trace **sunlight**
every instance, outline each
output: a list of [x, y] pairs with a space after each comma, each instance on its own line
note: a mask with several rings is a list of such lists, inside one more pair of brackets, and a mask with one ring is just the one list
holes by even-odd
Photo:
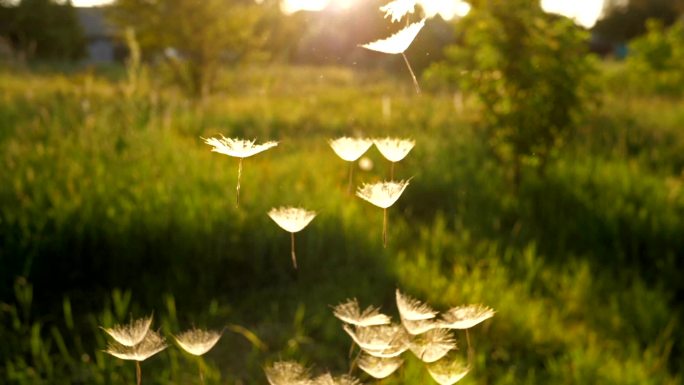
[[587, 28], [592, 28], [601, 15], [603, 10], [605, 0], [577, 0], [570, 2], [563, 0], [542, 0], [541, 3], [543, 9], [547, 12], [563, 15], [573, 19], [579, 24]]
[[289, 14], [299, 11], [321, 11], [328, 6], [329, 0], [283, 0], [281, 3], [281, 9], [284, 13]]
[[461, 0], [419, 0], [418, 2], [423, 9], [427, 17], [433, 17], [438, 14], [445, 20], [450, 20], [456, 17], [462, 17], [468, 14], [471, 8], [469, 4]]

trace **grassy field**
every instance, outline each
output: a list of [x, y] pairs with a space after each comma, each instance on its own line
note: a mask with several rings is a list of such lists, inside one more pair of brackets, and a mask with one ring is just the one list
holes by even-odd
[[[491, 157], [482, 134], [478, 104], [468, 98], [461, 107], [449, 93], [415, 95], [407, 79], [334, 68], [253, 68], [224, 73], [216, 94], [201, 102], [189, 101], [171, 87], [143, 79], [136, 83], [86, 72], [67, 75], [0, 70], [0, 352], [0, 382], [12, 384], [134, 384], [134, 366], [103, 353], [107, 340], [99, 327], [154, 313], [154, 326], [168, 337], [192, 326], [226, 329], [221, 341], [205, 358], [208, 384], [265, 384], [262, 366], [280, 359], [296, 360], [319, 371], [348, 372], [350, 341], [329, 307], [356, 296], [363, 306], [375, 304], [397, 319], [394, 292], [398, 288], [443, 310], [464, 303], [483, 303], [496, 309], [496, 316], [471, 331], [475, 365], [462, 384], [679, 384], [683, 380], [684, 334], [681, 328], [684, 254], [684, 101], [606, 90], [577, 134], [551, 161], [544, 177], [525, 169], [520, 186], [514, 190], [504, 168]], [[382, 211], [347, 192], [347, 164], [335, 156], [326, 140], [343, 135], [413, 137], [417, 146], [395, 169], [399, 178], [411, 178], [409, 187], [389, 213], [389, 247], [381, 247]], [[196, 363], [173, 346], [142, 364], [144, 384], [196, 384]], [[236, 159], [214, 153], [200, 138], [220, 135], [281, 142], [278, 147], [244, 160], [240, 208], [235, 208]], [[299, 271], [292, 270], [288, 235], [266, 216], [270, 207], [299, 204], [319, 214], [297, 237]], [[407, 363], [384, 384], [420, 384], [432, 381], [417, 359], [407, 356]], [[389, 165], [373, 147], [367, 154], [374, 167], [355, 170], [355, 185], [388, 178]], [[465, 355], [465, 340], [459, 334], [460, 354]]]

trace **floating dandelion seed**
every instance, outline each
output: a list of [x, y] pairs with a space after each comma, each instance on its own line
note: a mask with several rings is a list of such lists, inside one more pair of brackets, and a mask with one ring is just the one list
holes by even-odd
[[433, 329], [413, 339], [410, 344], [409, 348], [422, 362], [431, 363], [441, 359], [451, 350], [456, 349], [457, 345], [449, 330], [445, 329]]
[[152, 316], [149, 317], [133, 320], [127, 325], [117, 325], [111, 328], [101, 328], [110, 336], [121, 345], [130, 347], [139, 344], [144, 339], [148, 332], [152, 321]]
[[235, 138], [227, 138], [222, 136], [222, 138], [202, 138], [206, 144], [213, 146], [212, 151], [234, 157], [239, 158], [238, 173], [238, 177], [236, 191], [236, 205], [239, 206], [240, 185], [242, 169], [242, 162], [243, 158], [246, 158], [267, 150], [278, 145], [278, 142], [272, 141], [266, 142], [262, 144], [255, 144], [255, 140], [247, 140]]
[[453, 385], [465, 377], [468, 373], [470, 369], [469, 366], [464, 364], [460, 358], [445, 358], [427, 366], [428, 371], [434, 380], [441, 385]]
[[397, 346], [408, 342], [408, 337], [404, 329], [398, 325], [384, 325], [368, 327], [356, 327], [353, 329], [348, 325], [344, 325], [343, 328], [361, 349], [367, 351], [381, 352], [390, 349], [396, 349]]
[[409, 296], [402, 294], [397, 288], [396, 293], [396, 302], [401, 318], [412, 321], [421, 320], [426, 320], [434, 318], [436, 316], [437, 312], [428, 305]]
[[221, 337], [221, 333], [215, 331], [211, 331], [199, 329], [191, 329], [180, 334], [174, 337], [179, 346], [184, 350], [189, 353], [196, 356], [200, 356], [206, 353], [215, 346]]
[[385, 13], [385, 18], [390, 17], [392, 22], [398, 22], [406, 15], [414, 12], [417, 1], [415, 0], [395, 0], [385, 5], [380, 7], [380, 10]]
[[469, 329], [486, 320], [494, 316], [495, 312], [493, 309], [483, 305], [466, 305], [453, 308], [442, 315], [442, 327], [452, 329]]
[[297, 269], [297, 265], [295, 251], [295, 240], [294, 233], [301, 231], [305, 227], [313, 220], [316, 215], [315, 211], [309, 211], [302, 208], [288, 207], [272, 208], [268, 213], [269, 217], [277, 223], [282, 228], [291, 233], [291, 255], [294, 268]]
[[408, 185], [409, 181], [400, 181], [398, 182], [390, 181], [371, 184], [365, 184], [358, 188], [356, 195], [378, 207], [383, 208], [383, 246], [386, 247], [387, 243], [387, 209], [395, 203], [399, 198]]
[[400, 161], [405, 158], [415, 145], [415, 141], [408, 139], [391, 138], [387, 137], [388, 138], [374, 139], [373, 142], [383, 156], [384, 157], [391, 162], [391, 170], [390, 179], [394, 179], [394, 167], [395, 163]]
[[[199, 329], [192, 329], [182, 333], [174, 338], [179, 346], [185, 351], [195, 356], [200, 356], [206, 353], [215, 346], [215, 345], [221, 337], [221, 333], [214, 331], [210, 331]], [[203, 385], [204, 381], [204, 376], [202, 366], [202, 362], [198, 359], [198, 365], [200, 381]]]
[[420, 87], [410, 64], [405, 54], [406, 49], [409, 47], [423, 27], [425, 23], [425, 18], [420, 21], [409, 25], [388, 38], [361, 45], [361, 47], [378, 52], [389, 54], [401, 54], [413, 79], [414, 85], [418, 94], [421, 93]]
[[282, 362], [277, 362], [264, 368], [264, 371], [268, 381], [272, 385], [303, 385], [311, 383], [308, 377], [308, 370], [298, 363], [290, 361], [286, 361]]
[[115, 357], [125, 360], [133, 360], [136, 364], [136, 372], [137, 384], [141, 385], [141, 373], [140, 362], [141, 362], [165, 349], [168, 346], [162, 336], [155, 331], [149, 330], [141, 341], [137, 344], [133, 346], [127, 346], [117, 343], [110, 343], [105, 351], [107, 353]]
[[362, 312], [356, 299], [351, 299], [344, 303], [335, 306], [333, 313], [336, 317], [346, 323], [358, 326], [367, 326], [384, 325], [390, 323], [390, 317], [379, 312], [379, 308], [371, 306], [368, 307]]
[[420, 320], [409, 320], [401, 317], [402, 324], [409, 334], [414, 335], [419, 335], [434, 329], [441, 328], [442, 324], [434, 319]]
[[358, 367], [371, 376], [377, 379], [382, 379], [387, 377], [397, 370], [404, 362], [400, 357], [386, 358], [380, 358], [365, 354], [362, 354], [359, 359], [358, 363]]
[[329, 140], [329, 143], [335, 153], [342, 159], [350, 163], [349, 167], [349, 178], [348, 191], [351, 192], [353, 173], [353, 163], [351, 163], [356, 161], [372, 146], [373, 142], [371, 139], [359, 138], [341, 137], [333, 140]]

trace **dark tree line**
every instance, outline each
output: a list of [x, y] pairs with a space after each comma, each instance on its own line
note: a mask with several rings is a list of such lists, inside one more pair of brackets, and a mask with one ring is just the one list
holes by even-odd
[[75, 9], [70, 2], [60, 3], [50, 0], [22, 0], [16, 5], [10, 5], [9, 3], [0, 1], [0, 34], [13, 50], [29, 59], [52, 60], [72, 60], [81, 58], [85, 53], [85, 38]]
[[662, 21], [665, 26], [669, 26], [682, 16], [684, 9], [684, 0], [629, 0], [628, 2], [611, 0], [607, 3], [607, 15], [596, 24], [594, 31], [604, 38], [612, 42], [625, 42], [642, 35], [646, 32], [646, 21], [650, 19], [657, 19]]

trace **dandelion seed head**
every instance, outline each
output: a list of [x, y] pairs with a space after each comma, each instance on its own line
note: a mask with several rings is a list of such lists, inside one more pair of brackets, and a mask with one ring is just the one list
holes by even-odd
[[133, 346], [138, 344], [144, 339], [149, 330], [153, 317], [149, 315], [149, 317], [133, 320], [129, 324], [123, 325], [117, 325], [111, 328], [103, 328], [104, 331], [112, 337], [115, 341], [124, 346]]
[[451, 350], [456, 349], [457, 345], [449, 330], [445, 329], [433, 329], [413, 339], [410, 344], [409, 349], [422, 361], [428, 363], [434, 362], [444, 357]]
[[221, 333], [215, 331], [211, 331], [199, 329], [193, 329], [186, 331], [175, 337], [175, 340], [182, 349], [191, 354], [196, 356], [200, 356], [206, 353], [215, 346], [215, 345], [221, 337]]
[[441, 385], [453, 385], [465, 377], [469, 371], [469, 367], [459, 358], [445, 358], [427, 366], [427, 369], [433, 379]]
[[351, 299], [344, 303], [335, 306], [333, 313], [336, 317], [344, 322], [358, 326], [369, 326], [389, 324], [391, 320], [389, 316], [380, 313], [378, 308], [370, 306], [362, 312], [356, 299]]
[[283, 361], [281, 362], [276, 362], [270, 366], [265, 367], [264, 370], [268, 381], [270, 385], [310, 385], [313, 383], [309, 378], [308, 370], [299, 363], [290, 361]]
[[267, 150], [278, 145], [278, 142], [272, 141], [266, 142], [262, 144], [255, 144], [255, 140], [248, 140], [236, 138], [227, 138], [222, 136], [222, 138], [212, 138], [204, 139], [205, 143], [213, 146], [212, 151], [234, 157], [241, 158], [246, 158]]
[[373, 144], [372, 140], [363, 138], [340, 137], [329, 141], [329, 143], [335, 153], [341, 158], [346, 161], [351, 162], [358, 160]]
[[399, 198], [408, 185], [409, 181], [400, 181], [398, 182], [390, 181], [381, 182], [370, 184], [364, 184], [357, 190], [356, 195], [378, 207], [387, 208], [393, 205]]
[[168, 345], [166, 343], [164, 338], [158, 333], [152, 330], [149, 330], [143, 339], [137, 344], [133, 346], [127, 346], [117, 343], [110, 343], [105, 351], [107, 353], [118, 358], [125, 360], [143, 361], [165, 349]]
[[483, 305], [466, 305], [453, 308], [442, 315], [442, 327], [453, 329], [468, 329], [494, 316], [495, 312], [493, 309]]
[[371, 376], [377, 379], [382, 379], [387, 377], [397, 370], [404, 362], [400, 357], [386, 358], [380, 358], [371, 356], [366, 354], [362, 354], [359, 359], [358, 363], [358, 367]]
[[437, 312], [428, 305], [417, 300], [409, 296], [402, 294], [397, 288], [396, 293], [396, 302], [401, 318], [411, 321], [425, 320], [434, 318], [436, 316]]
[[411, 24], [398, 32], [385, 39], [378, 40], [373, 42], [361, 45], [361, 47], [378, 52], [389, 54], [400, 54], [404, 53], [414, 40], [425, 24], [425, 19], [421, 20], [421, 21]]
[[380, 7], [380, 11], [385, 13], [385, 18], [390, 17], [392, 22], [399, 22], [405, 15], [415, 12], [416, 0], [395, 0], [385, 5]]
[[398, 162], [405, 158], [415, 145], [415, 141], [408, 139], [391, 138], [387, 137], [388, 138], [374, 139], [373, 142], [383, 156], [388, 160], [392, 162]]
[[291, 233], [295, 233], [300, 231], [308, 225], [313, 220], [316, 215], [315, 211], [309, 211], [303, 208], [289, 207], [272, 208], [268, 213], [269, 217], [283, 229]]

